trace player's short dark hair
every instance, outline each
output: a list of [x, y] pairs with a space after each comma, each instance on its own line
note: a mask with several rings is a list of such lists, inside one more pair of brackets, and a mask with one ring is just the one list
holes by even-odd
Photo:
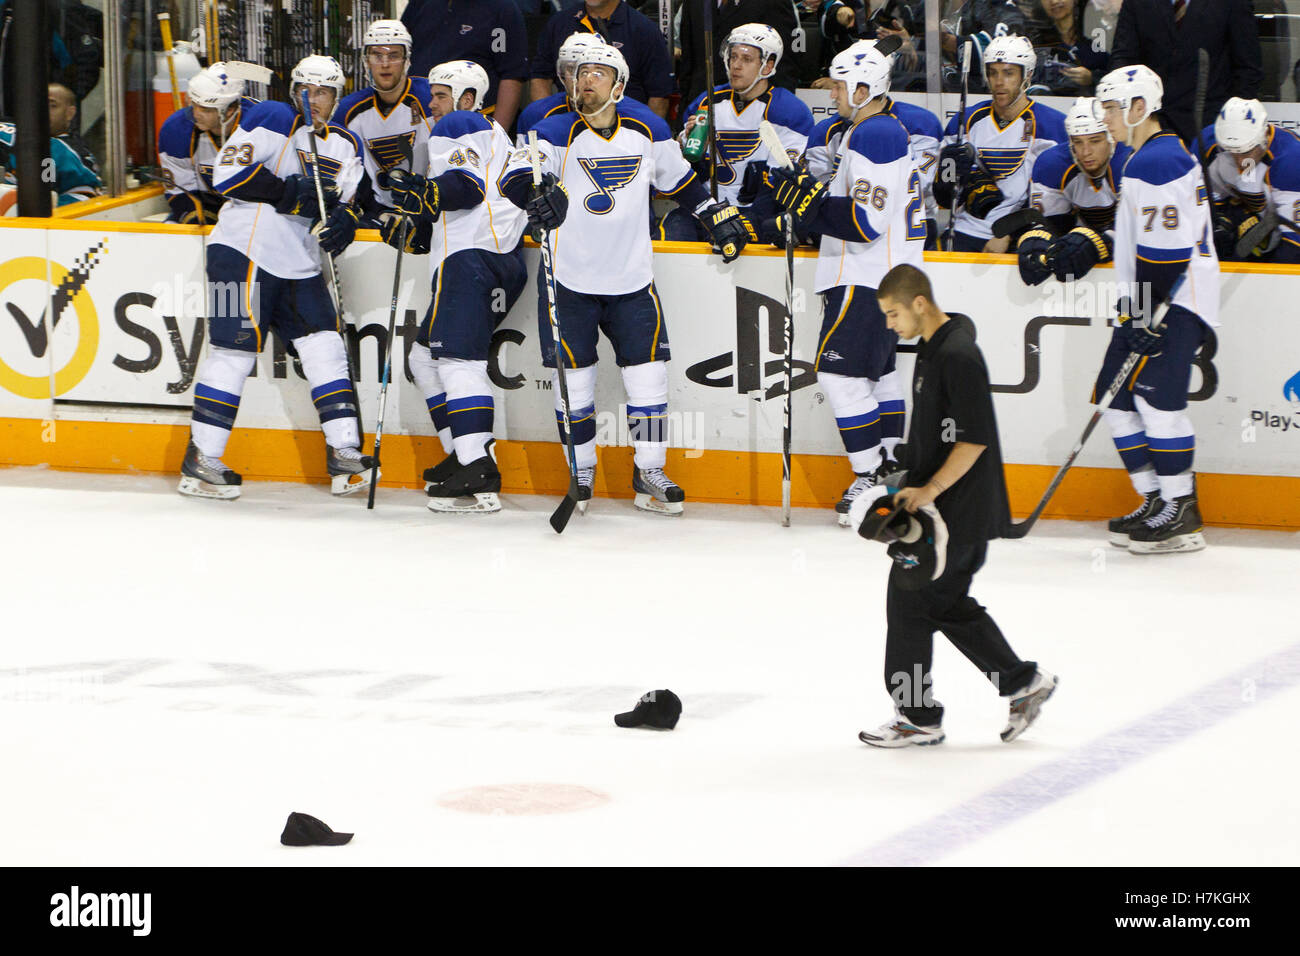
[[920, 270], [911, 264], [900, 264], [892, 269], [881, 279], [877, 292], [877, 298], [888, 298], [896, 302], [910, 305], [917, 296], [921, 296], [937, 307], [929, 278]]

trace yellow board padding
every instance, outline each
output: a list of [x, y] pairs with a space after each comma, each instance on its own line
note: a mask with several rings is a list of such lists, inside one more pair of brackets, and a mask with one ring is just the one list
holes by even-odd
[[125, 192], [117, 197], [103, 196], [68, 204], [57, 208], [52, 214], [53, 218], [66, 219], [74, 219], [135, 203], [160, 195], [164, 192], [164, 186], [160, 183], [152, 183]]
[[[188, 426], [63, 420], [51, 423], [33, 419], [0, 418], [0, 466], [46, 465], [58, 469], [93, 472], [121, 472], [178, 475], [188, 439]], [[686, 489], [689, 501], [774, 506], [781, 502], [780, 454], [670, 449], [667, 466], [671, 476]], [[1198, 474], [1201, 511], [1208, 525], [1300, 530], [1300, 477], [1251, 475]], [[235, 428], [224, 461], [248, 479], [327, 483], [324, 440], [321, 432]], [[1097, 521], [1130, 511], [1137, 499], [1122, 469], [1076, 468], [1070, 472], [1045, 512], [1046, 517]], [[496, 449], [505, 493], [563, 494], [569, 482], [563, 448], [558, 443], [499, 441]], [[831, 509], [853, 477], [843, 456], [795, 455], [792, 460], [792, 504]], [[420, 473], [445, 455], [437, 438], [392, 434], [383, 438], [384, 486], [422, 488]], [[1005, 469], [1013, 514], [1020, 518], [1030, 512], [1055, 473], [1055, 466], [1009, 464]], [[632, 449], [623, 447], [599, 448], [595, 494], [602, 497], [631, 498]], [[374, 438], [368, 435], [362, 449], [369, 452]]]

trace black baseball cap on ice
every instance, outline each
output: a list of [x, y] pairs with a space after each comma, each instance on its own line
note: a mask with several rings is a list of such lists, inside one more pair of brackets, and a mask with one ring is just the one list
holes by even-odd
[[662, 689], [649, 692], [640, 698], [632, 711], [615, 715], [616, 726], [627, 728], [644, 726], [672, 730], [679, 720], [682, 710], [681, 700], [670, 690]]
[[294, 812], [289, 815], [280, 839], [281, 844], [288, 846], [309, 846], [316, 845], [333, 846], [347, 844], [355, 834], [349, 833], [336, 833], [322, 821], [307, 814]]

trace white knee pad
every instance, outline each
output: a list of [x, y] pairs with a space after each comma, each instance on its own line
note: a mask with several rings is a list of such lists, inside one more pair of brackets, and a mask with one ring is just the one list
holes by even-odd
[[1167, 411], [1155, 408], [1140, 396], [1135, 396], [1135, 405], [1148, 438], [1178, 438], [1194, 435], [1193, 426], [1185, 410], [1177, 411]]
[[633, 406], [643, 406], [666, 405], [668, 398], [668, 377], [665, 361], [656, 361], [622, 368], [621, 373], [627, 397], [627, 404]]
[[416, 343], [411, 349], [409, 355], [409, 365], [413, 378], [426, 400], [444, 393], [445, 389], [439, 371], [439, 360], [435, 360], [427, 347]]
[[254, 369], [256, 361], [256, 353], [228, 349], [213, 345], [198, 372], [197, 381], [206, 385], [236, 395], [242, 395], [242, 390], [247, 379]]
[[[878, 380], [868, 380], [871, 386], [872, 396], [877, 403], [903, 400], [900, 377], [896, 370], [883, 376]], [[818, 373], [820, 378], [822, 373]]]
[[443, 358], [438, 361], [437, 371], [449, 399], [461, 398], [476, 395], [491, 395], [490, 380], [487, 371], [487, 362], [483, 360], [470, 360]]
[[1122, 438], [1143, 432], [1144, 428], [1143, 417], [1136, 411], [1128, 411], [1106, 408], [1103, 412], [1103, 418], [1114, 438]]
[[341, 379], [350, 380], [346, 352], [343, 339], [340, 333], [321, 331], [294, 339], [293, 344], [307, 379], [313, 388]]
[[874, 393], [872, 380], [865, 378], [850, 377], [832, 373], [817, 372], [818, 385], [824, 390], [835, 418], [843, 418], [867, 413], [877, 406], [877, 400]]
[[[573, 411], [588, 408], [594, 408], [595, 400], [595, 389], [597, 378], [597, 365], [575, 369], [565, 369], [565, 375], [570, 405]], [[554, 403], [556, 411], [561, 411], [561, 395], [559, 387], [558, 372], [553, 370], [553, 381]]]

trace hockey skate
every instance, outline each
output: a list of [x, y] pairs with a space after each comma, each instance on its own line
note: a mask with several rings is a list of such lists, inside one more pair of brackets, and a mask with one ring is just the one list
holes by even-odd
[[1170, 502], [1164, 502], [1160, 511], [1133, 529], [1129, 537], [1129, 550], [1136, 554], [1148, 554], [1198, 551], [1204, 549], [1206, 545], [1203, 533], [1203, 524], [1194, 487], [1192, 494], [1176, 498]]
[[435, 485], [439, 485], [461, 468], [459, 461], [454, 452], [447, 456], [435, 466], [425, 469], [422, 476], [425, 483], [425, 493], [432, 491]]
[[489, 443], [488, 454], [460, 468], [449, 477], [429, 490], [430, 499], [427, 506], [432, 511], [442, 513], [493, 513], [501, 510], [499, 495], [501, 488], [501, 475], [491, 452]]
[[637, 508], [653, 513], [669, 515], [679, 515], [684, 512], [685, 492], [669, 478], [665, 474], [662, 468], [641, 469], [634, 466], [633, 489], [636, 494], [634, 503]]
[[[350, 495], [367, 488], [370, 483], [370, 473], [375, 460], [370, 456], [361, 454], [358, 448], [350, 447], [337, 449], [327, 445], [327, 468], [331, 477], [331, 493], [337, 496]], [[380, 473], [376, 472], [376, 481], [380, 477]]]
[[242, 476], [227, 467], [219, 458], [213, 458], [203, 455], [191, 440], [186, 449], [178, 491], [184, 495], [201, 498], [232, 499], [239, 497], [241, 492]]
[[1160, 512], [1164, 504], [1157, 491], [1146, 493], [1143, 501], [1135, 510], [1124, 516], [1112, 519], [1108, 523], [1109, 540], [1112, 545], [1123, 548], [1128, 548], [1130, 544], [1130, 534], [1145, 521]]
[[938, 745], [947, 738], [940, 725], [924, 726], [913, 724], [900, 713], [893, 720], [872, 731], [861, 731], [858, 736], [860, 741], [872, 747], [893, 749], [911, 746]]
[[1022, 734], [1039, 716], [1041, 705], [1051, 697], [1059, 682], [1058, 677], [1038, 668], [1028, 686], [1009, 699], [1009, 716], [1007, 725], [1001, 732], [1002, 742], [1010, 742]]
[[852, 526], [850, 515], [850, 510], [854, 501], [875, 484], [874, 473], [855, 473], [855, 480], [844, 493], [841, 499], [835, 506], [839, 526], [848, 528]]
[[593, 495], [595, 467], [578, 468], [577, 473], [578, 490], [577, 509], [580, 514], [585, 514], [589, 503]]

